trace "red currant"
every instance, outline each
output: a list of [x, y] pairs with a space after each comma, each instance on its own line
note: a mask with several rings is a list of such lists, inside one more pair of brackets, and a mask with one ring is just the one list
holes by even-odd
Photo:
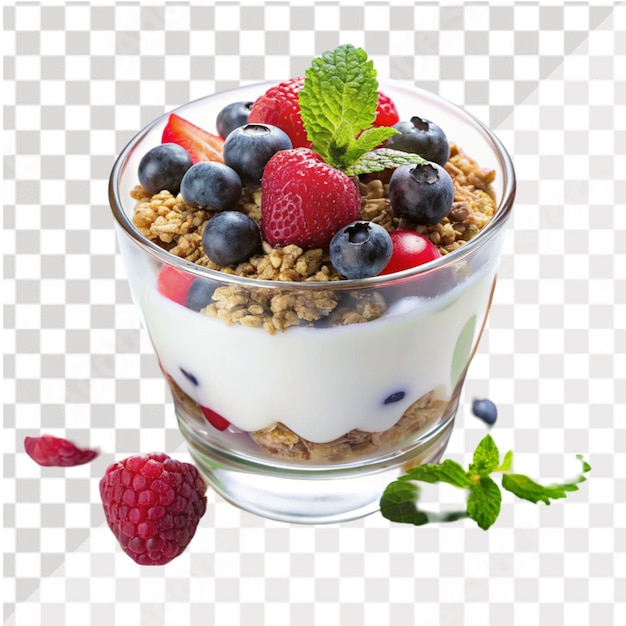
[[399, 230], [390, 233], [393, 246], [390, 261], [380, 275], [386, 275], [412, 268], [428, 262], [440, 257], [440, 253], [434, 244], [426, 237], [414, 231], [403, 230]]

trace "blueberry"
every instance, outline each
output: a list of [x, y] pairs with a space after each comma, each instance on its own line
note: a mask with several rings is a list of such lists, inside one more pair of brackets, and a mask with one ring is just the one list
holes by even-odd
[[428, 162], [418, 165], [406, 165], [399, 167], [393, 172], [389, 184], [389, 199], [396, 216], [404, 217], [417, 224], [423, 225], [436, 224], [447, 215], [451, 208], [454, 197], [454, 188], [451, 178], [444, 168], [435, 163]]
[[380, 225], [367, 221], [356, 221], [339, 230], [331, 239], [329, 250], [331, 261], [335, 268], [348, 279], [366, 278], [377, 275], [388, 263], [392, 253], [392, 241], [388, 232]]
[[217, 115], [216, 124], [218, 132], [224, 139], [235, 129], [248, 123], [249, 115], [254, 102], [234, 102], [224, 107]]
[[415, 116], [409, 121], [400, 121], [392, 127], [401, 133], [392, 137], [387, 140], [385, 147], [418, 154], [427, 160], [443, 166], [449, 160], [449, 144], [446, 136], [438, 125], [427, 119]]
[[202, 236], [202, 244], [207, 257], [217, 265], [223, 267], [240, 263], [249, 259], [259, 248], [261, 244], [261, 233], [257, 222], [243, 213], [235, 211], [225, 211], [214, 215], [206, 224]]
[[472, 403], [472, 413], [487, 424], [492, 425], [497, 421], [497, 408], [494, 402], [488, 399], [474, 399]]
[[244, 185], [253, 188], [259, 187], [265, 166], [271, 157], [278, 151], [292, 149], [291, 141], [286, 133], [277, 127], [267, 124], [247, 124], [232, 131], [228, 136], [224, 144], [224, 162], [238, 173]]
[[138, 167], [138, 178], [141, 185], [152, 194], [165, 190], [169, 191], [174, 196], [178, 194], [183, 176], [193, 165], [191, 157], [183, 147], [173, 143], [165, 143], [157, 146], [148, 151], [142, 158]]
[[242, 189], [241, 181], [236, 171], [224, 164], [212, 161], [203, 161], [194, 165], [187, 171], [182, 180], [180, 190], [184, 200], [188, 205], [198, 208], [210, 208], [221, 211], [233, 209], [241, 197]]
[[199, 382], [195, 375], [192, 374], [184, 369], [184, 368], [181, 367], [179, 368], [181, 372], [194, 386], [198, 386]]
[[212, 296], [216, 288], [214, 284], [200, 278], [196, 278], [192, 283], [187, 292], [186, 299], [186, 307], [195, 311], [200, 311], [212, 302]]
[[404, 391], [396, 391], [388, 396], [384, 401], [383, 404], [385, 405], [394, 403], [404, 399], [404, 398], [406, 394]]

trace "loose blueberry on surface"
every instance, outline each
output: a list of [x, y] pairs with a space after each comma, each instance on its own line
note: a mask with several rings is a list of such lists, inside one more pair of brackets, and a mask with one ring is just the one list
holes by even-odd
[[494, 402], [488, 399], [474, 399], [472, 403], [472, 413], [488, 425], [493, 425], [497, 420], [497, 407]]
[[386, 398], [385, 399], [383, 403], [385, 405], [391, 404], [403, 400], [406, 394], [405, 391], [400, 390], [402, 391], [397, 391], [391, 394]]
[[192, 165], [192, 159], [185, 149], [175, 143], [164, 143], [149, 150], [142, 158], [138, 167], [138, 178], [141, 185], [152, 195], [164, 190], [168, 191], [174, 196], [178, 194], [182, 178]]
[[435, 163], [428, 162], [420, 165], [407, 165], [396, 168], [389, 182], [389, 199], [396, 215], [407, 218], [415, 224], [428, 225], [436, 224], [447, 215], [451, 208], [454, 197], [454, 187], [451, 178], [444, 168]]
[[223, 267], [236, 264], [247, 260], [258, 250], [261, 244], [261, 233], [257, 222], [243, 213], [235, 211], [225, 211], [216, 215], [206, 222], [202, 237], [202, 244], [207, 257], [214, 263]]
[[392, 253], [392, 241], [388, 232], [378, 224], [366, 221], [355, 221], [339, 230], [331, 240], [329, 250], [331, 261], [337, 270], [348, 279], [355, 279], [376, 276], [388, 263]]
[[221, 211], [232, 209], [240, 199], [242, 191], [241, 181], [237, 173], [227, 165], [212, 161], [203, 161], [192, 166], [185, 174], [181, 182], [180, 190], [184, 200], [188, 205], [198, 208], [210, 208]]
[[234, 169], [239, 175], [244, 185], [253, 188], [259, 187], [265, 166], [271, 157], [278, 151], [292, 149], [292, 144], [288, 135], [278, 127], [268, 124], [247, 124], [233, 130], [228, 136], [224, 145], [224, 157], [225, 163]]
[[189, 288], [186, 295], [186, 307], [198, 312], [207, 306], [212, 302], [212, 296], [216, 288], [216, 285], [205, 280], [196, 278]]
[[392, 126], [401, 133], [388, 139], [385, 144], [386, 148], [415, 153], [430, 161], [434, 162], [442, 166], [448, 161], [450, 152], [449, 143], [445, 134], [438, 125], [427, 119], [415, 116], [409, 121], [401, 121]]
[[241, 101], [231, 103], [223, 108], [218, 114], [216, 120], [216, 126], [219, 134], [225, 139], [235, 129], [248, 123], [248, 120], [253, 103], [252, 101], [247, 102]]
[[195, 375], [192, 374], [186, 370], [182, 367], [179, 368], [181, 372], [194, 386], [198, 386], [199, 382]]
[[391, 238], [393, 247], [391, 257], [388, 264], [380, 273], [380, 275], [386, 275], [405, 270], [424, 264], [440, 257], [439, 251], [430, 240], [417, 232], [406, 230], [398, 230], [391, 233]]

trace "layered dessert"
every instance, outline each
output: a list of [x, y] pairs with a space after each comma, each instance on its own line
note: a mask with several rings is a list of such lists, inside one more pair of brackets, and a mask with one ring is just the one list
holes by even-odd
[[393, 96], [379, 88], [371, 62], [362, 50], [345, 45], [316, 59], [306, 75], [261, 90], [253, 100], [225, 102], [213, 119], [198, 124], [175, 112], [151, 131], [162, 140], [138, 155], [131, 221], [139, 236], [171, 257], [129, 254], [133, 261], [127, 265], [131, 287], [179, 412], [193, 429], [218, 449], [257, 459], [302, 464], [350, 463], [407, 449], [425, 432], [453, 416], [466, 370], [484, 323], [495, 279], [498, 252], [483, 252], [471, 243], [482, 235], [498, 210], [494, 168], [485, 167], [436, 121], [418, 111], [396, 106]]

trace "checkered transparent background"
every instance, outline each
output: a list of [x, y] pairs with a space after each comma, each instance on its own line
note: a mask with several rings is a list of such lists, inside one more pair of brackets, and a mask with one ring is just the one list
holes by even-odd
[[[18, 3], [4, 8], [3, 412], [3, 475], [4, 621], [13, 626], [277, 624], [482, 624], [526, 626], [613, 626], [626, 623], [626, 384], [626, 204], [626, 6], [613, 3], [472, 4], [387, 2], [217, 3]], [[134, 311], [116, 247], [105, 187], [114, 157], [143, 124], [181, 103], [233, 86], [301, 74], [313, 56], [347, 41], [367, 48], [381, 76], [424, 87], [460, 104], [494, 128], [514, 158], [519, 178], [518, 195], [488, 329], [471, 368], [449, 456], [464, 462], [486, 430], [468, 411], [473, 396], [491, 396], [501, 409], [494, 435], [501, 449], [515, 448], [517, 469], [549, 481], [576, 473], [575, 453], [583, 453], [594, 468], [589, 481], [565, 503], [535, 506], [506, 498], [500, 520], [487, 534], [468, 523], [417, 529], [393, 525], [378, 516], [332, 526], [304, 527], [269, 521], [239, 511], [210, 493], [208, 511], [188, 552], [164, 568], [139, 568], [122, 553], [104, 524], [96, 485], [112, 459], [157, 448], [188, 460], [155, 359]], [[43, 431], [101, 448], [103, 454], [90, 465], [67, 469], [39, 468], [23, 452], [23, 438]], [[433, 491], [431, 500], [444, 502], [449, 493]]]

